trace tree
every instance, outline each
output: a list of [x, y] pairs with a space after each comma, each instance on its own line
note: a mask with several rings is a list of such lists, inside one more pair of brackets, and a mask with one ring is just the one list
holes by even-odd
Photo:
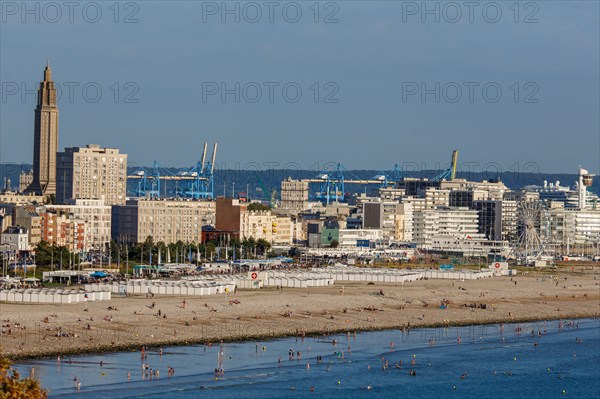
[[270, 249], [271, 245], [269, 242], [264, 239], [261, 238], [256, 241], [256, 246], [259, 251], [263, 254], [266, 254], [269, 249]]
[[54, 261], [54, 265], [60, 265], [62, 260], [62, 265], [65, 267], [70, 264], [71, 254], [67, 248], [63, 246], [57, 246], [44, 241], [41, 241], [36, 247], [36, 265], [41, 266], [50, 266]]
[[216, 251], [216, 247], [215, 244], [211, 241], [205, 243], [205, 251], [207, 259], [211, 259], [211, 257], [215, 255]]
[[333, 239], [330, 243], [330, 247], [333, 248], [338, 248], [339, 244], [339, 241], [335, 239]]
[[119, 247], [117, 243], [113, 240], [111, 238], [110, 245], [109, 243], [111, 258], [114, 263], [119, 257]]
[[253, 202], [248, 205], [247, 208], [248, 211], [267, 211], [271, 209], [271, 207], [267, 205], [265, 205], [259, 202]]
[[18, 371], [12, 368], [9, 360], [5, 358], [0, 358], [0, 399], [10, 398], [21, 399], [47, 399], [47, 391], [41, 388], [38, 381], [28, 378], [21, 379]]

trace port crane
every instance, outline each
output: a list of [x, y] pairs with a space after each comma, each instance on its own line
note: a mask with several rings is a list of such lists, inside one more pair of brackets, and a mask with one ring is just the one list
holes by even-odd
[[392, 185], [406, 177], [411, 177], [404, 171], [403, 171], [399, 164], [395, 164], [391, 170], [386, 172], [382, 171], [373, 177], [372, 180], [379, 180], [381, 183], [381, 187], [385, 187], [391, 185]]
[[141, 168], [137, 170], [132, 174], [127, 179], [138, 180], [134, 194], [140, 197], [161, 198], [161, 181], [175, 181], [176, 187], [172, 194], [177, 197], [196, 199], [209, 199], [214, 198], [214, 180], [213, 175], [217, 149], [217, 143], [214, 143], [211, 160], [206, 159], [208, 143], [204, 143], [203, 151], [201, 159], [197, 164], [190, 168], [185, 168], [174, 174], [165, 171], [161, 175], [159, 164], [155, 161], [152, 168]]
[[361, 179], [347, 170], [341, 163], [337, 163], [334, 169], [330, 171], [326, 170], [320, 172], [315, 178], [302, 180], [311, 184], [319, 184], [319, 189], [315, 197], [327, 204], [331, 202], [339, 202], [344, 200], [345, 188], [345, 184], [371, 185], [386, 186], [395, 184], [396, 178], [399, 180], [403, 173], [397, 164], [392, 171], [385, 173], [382, 172], [370, 179]]
[[456, 172], [458, 156], [458, 150], [454, 150], [452, 153], [451, 162], [450, 167], [433, 178], [430, 181], [437, 182], [444, 180], [454, 180], [456, 176]]

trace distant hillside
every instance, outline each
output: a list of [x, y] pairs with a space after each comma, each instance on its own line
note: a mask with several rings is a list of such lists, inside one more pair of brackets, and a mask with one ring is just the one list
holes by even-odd
[[[250, 170], [216, 170], [214, 184], [216, 195], [223, 195], [224, 187], [227, 195], [231, 194], [235, 182], [235, 192], [245, 192], [248, 186], [251, 198], [260, 199], [269, 199], [273, 190], [280, 191], [280, 181], [290, 177], [294, 179], [313, 178], [319, 173], [308, 170], [289, 170], [273, 169], [260, 171]], [[497, 173], [457, 172], [458, 177], [476, 181], [500, 178], [510, 189], [519, 189], [527, 185], [542, 185], [544, 180], [551, 182], [561, 181], [561, 185], [573, 186], [578, 176], [574, 174], [523, 173], [507, 172]], [[11, 178], [11, 185], [13, 189], [18, 188], [18, 177], [21, 171], [31, 170], [31, 165], [25, 164], [0, 164], [0, 182], [5, 176]], [[370, 179], [381, 172], [374, 170], [351, 170], [346, 172], [346, 178]], [[411, 177], [426, 177], [430, 178], [437, 175], [442, 171], [422, 171], [415, 173], [411, 173]], [[353, 185], [347, 184], [345, 190], [352, 193], [365, 191], [364, 186]], [[161, 168], [161, 174], [177, 174], [178, 168]], [[595, 193], [600, 193], [600, 177], [596, 177], [592, 189]], [[169, 193], [173, 191], [175, 187], [174, 183], [170, 182], [160, 190]], [[132, 192], [137, 185], [133, 180], [128, 183], [128, 190]], [[377, 187], [372, 187], [372, 193]], [[131, 174], [134, 169], [130, 169]]]

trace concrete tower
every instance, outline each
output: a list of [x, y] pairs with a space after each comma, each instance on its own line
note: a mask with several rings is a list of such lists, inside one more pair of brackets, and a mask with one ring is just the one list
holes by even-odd
[[56, 103], [56, 89], [52, 77], [49, 61], [44, 71], [44, 78], [40, 85], [38, 90], [37, 105], [35, 111], [34, 138], [33, 171], [33, 181], [27, 190], [27, 192], [39, 195], [45, 195], [56, 194], [56, 159], [58, 147], [58, 109]]

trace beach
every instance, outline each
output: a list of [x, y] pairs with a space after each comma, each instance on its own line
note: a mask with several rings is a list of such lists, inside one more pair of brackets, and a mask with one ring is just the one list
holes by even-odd
[[109, 301], [74, 304], [0, 304], [0, 316], [4, 332], [1, 338], [1, 354], [14, 359], [138, 349], [142, 346], [165, 346], [224, 341], [263, 340], [278, 337], [329, 334], [350, 331], [483, 324], [600, 317], [600, 270], [596, 268], [580, 268], [575, 271], [532, 272], [511, 277], [499, 277], [477, 280], [422, 280], [410, 283], [396, 284], [358, 282], [319, 288], [296, 288], [249, 290], [203, 297], [185, 296], [115, 296]]

